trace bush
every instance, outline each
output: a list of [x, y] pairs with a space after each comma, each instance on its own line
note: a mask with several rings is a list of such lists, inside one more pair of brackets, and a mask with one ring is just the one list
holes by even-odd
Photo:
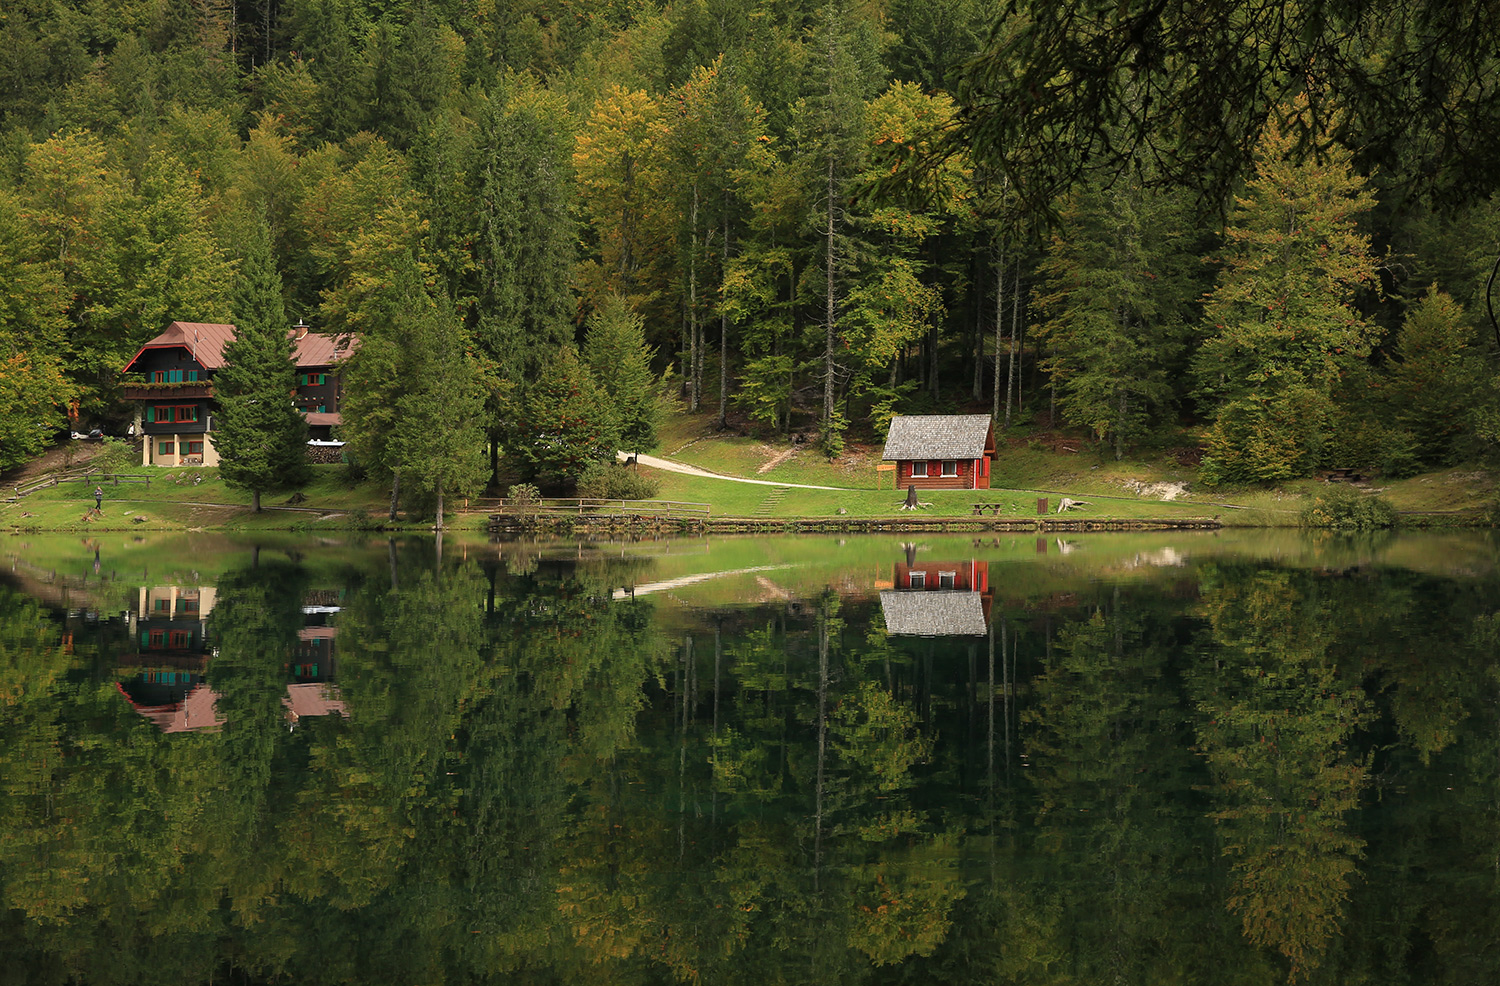
[[119, 438], [107, 437], [102, 440], [102, 448], [91, 464], [99, 466], [106, 472], [116, 472], [140, 465], [141, 454], [133, 443]]
[[626, 466], [607, 461], [594, 463], [587, 467], [578, 482], [578, 495], [584, 498], [637, 500], [655, 498], [660, 490], [659, 483], [636, 473]]
[[1317, 495], [1301, 513], [1301, 522], [1304, 527], [1323, 528], [1344, 531], [1365, 531], [1393, 527], [1396, 519], [1394, 508], [1386, 501], [1377, 496], [1369, 496], [1345, 485], [1329, 484], [1327, 489]]

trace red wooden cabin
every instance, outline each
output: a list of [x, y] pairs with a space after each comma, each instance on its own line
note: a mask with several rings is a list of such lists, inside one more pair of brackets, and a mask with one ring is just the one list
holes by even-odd
[[990, 485], [990, 461], [994, 451], [994, 439], [990, 415], [902, 415], [892, 419], [883, 455], [884, 460], [897, 462], [896, 489], [988, 489]]

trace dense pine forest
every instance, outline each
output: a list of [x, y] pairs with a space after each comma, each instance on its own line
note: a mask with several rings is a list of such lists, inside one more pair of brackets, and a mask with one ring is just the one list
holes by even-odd
[[1488, 296], [1500, 247], [1497, 5], [1491, 2], [991, 2], [965, 0], [8, 0], [0, 19], [0, 469], [32, 457], [65, 421], [121, 427], [120, 369], [170, 321], [252, 321], [271, 311], [362, 340], [346, 372], [345, 432], [364, 464], [429, 491], [483, 486], [500, 454], [545, 483], [564, 483], [614, 447], [651, 447], [649, 403], [662, 391], [739, 429], [815, 435], [830, 455], [848, 439], [878, 440], [893, 413], [988, 410], [1005, 426], [1083, 429], [1114, 457], [1157, 444], [1199, 448], [1207, 483], [1265, 482], [1351, 466], [1397, 476], [1491, 456], [1500, 442], [1496, 328]]

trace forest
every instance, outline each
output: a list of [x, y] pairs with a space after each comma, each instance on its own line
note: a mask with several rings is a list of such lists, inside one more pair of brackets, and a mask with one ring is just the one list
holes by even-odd
[[989, 410], [1004, 427], [1076, 428], [1117, 458], [1144, 448], [1192, 446], [1206, 484], [1271, 482], [1349, 466], [1399, 476], [1493, 456], [1500, 446], [1500, 327], [1489, 312], [1500, 233], [1494, 190], [1500, 178], [1500, 10], [1484, 0], [1114, 2], [935, 0], [9, 0], [0, 16], [0, 446], [0, 469], [30, 458], [65, 421], [121, 425], [120, 368], [171, 320], [250, 323], [271, 311], [362, 340], [346, 371], [346, 435], [366, 464], [426, 490], [482, 487], [501, 452], [545, 484], [563, 484], [620, 445], [650, 448], [649, 394], [665, 391], [723, 427], [815, 435], [830, 456], [850, 440], [879, 441], [892, 414]]

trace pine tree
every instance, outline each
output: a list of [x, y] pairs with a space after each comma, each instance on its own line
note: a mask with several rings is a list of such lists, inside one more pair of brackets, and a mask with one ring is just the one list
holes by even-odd
[[1061, 222], [1040, 269], [1050, 290], [1038, 302], [1049, 318], [1039, 329], [1051, 352], [1044, 366], [1058, 390], [1060, 410], [1071, 425], [1090, 427], [1100, 440], [1112, 439], [1116, 459], [1170, 410], [1175, 395], [1174, 380], [1181, 374], [1188, 299], [1194, 294], [1187, 263], [1199, 266], [1186, 234], [1191, 227], [1177, 197], [1145, 189], [1140, 182], [1121, 181], [1111, 193], [1094, 187], [1075, 195], [1062, 211]]
[[631, 310], [623, 298], [616, 295], [607, 297], [591, 318], [584, 348], [585, 362], [613, 404], [622, 446], [629, 451], [651, 451], [658, 445], [657, 428], [660, 409], [653, 387], [653, 375], [650, 367], [656, 351], [645, 343], [643, 318]]
[[1469, 425], [1472, 410], [1479, 402], [1480, 364], [1473, 347], [1474, 331], [1461, 305], [1435, 285], [1408, 311], [1397, 342], [1399, 361], [1390, 368], [1386, 391], [1396, 425], [1406, 430], [1414, 440], [1416, 464], [1427, 467], [1451, 466], [1457, 457], [1459, 440]]
[[310, 473], [305, 450], [307, 429], [305, 420], [294, 407], [291, 396], [295, 389], [295, 364], [281, 294], [281, 280], [271, 252], [269, 230], [262, 221], [247, 248], [235, 285], [234, 305], [236, 336], [224, 349], [225, 364], [213, 380], [219, 409], [215, 417], [214, 441], [219, 453], [221, 475], [228, 484], [251, 493], [253, 510], [260, 512], [262, 492], [306, 483]]
[[595, 380], [572, 346], [561, 348], [536, 382], [527, 388], [519, 403], [506, 450], [520, 461], [530, 476], [549, 486], [574, 482], [589, 464], [614, 458], [619, 445], [619, 426], [609, 397]]
[[484, 416], [485, 392], [478, 362], [471, 352], [471, 341], [459, 318], [441, 305], [430, 303], [412, 319], [402, 337], [410, 369], [407, 388], [396, 401], [396, 419], [389, 450], [391, 462], [417, 489], [432, 493], [436, 499], [436, 527], [443, 530], [445, 496], [472, 493], [482, 485], [486, 474]]
[[1335, 388], [1343, 374], [1370, 353], [1377, 331], [1354, 307], [1356, 293], [1378, 289], [1368, 236], [1356, 231], [1357, 218], [1374, 203], [1364, 179], [1352, 172], [1349, 154], [1331, 146], [1320, 161], [1294, 161], [1295, 134], [1271, 122], [1257, 151], [1256, 173], [1230, 219], [1222, 271], [1205, 307], [1206, 339], [1194, 362], [1200, 395], [1209, 402], [1216, 421], [1209, 436], [1204, 475], [1210, 481], [1270, 481], [1307, 474], [1317, 465]]

